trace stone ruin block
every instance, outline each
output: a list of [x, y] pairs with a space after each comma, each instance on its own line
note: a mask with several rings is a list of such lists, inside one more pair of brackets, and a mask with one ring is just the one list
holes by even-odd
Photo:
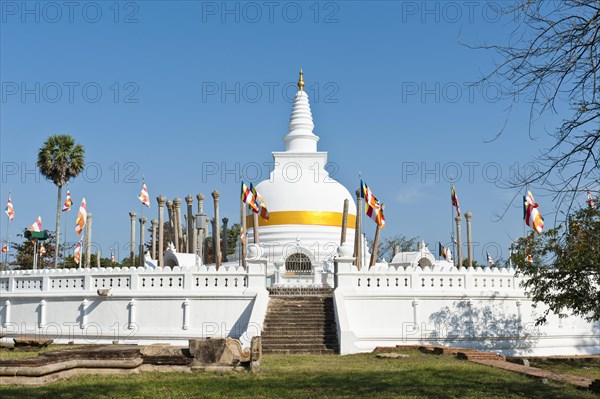
[[239, 366], [246, 368], [254, 369], [260, 365], [260, 358], [262, 353], [260, 337], [255, 337], [252, 341], [252, 349], [242, 348], [240, 341], [232, 338], [189, 339], [189, 350], [190, 354], [193, 358], [192, 365], [202, 367], [226, 367], [235, 368]]

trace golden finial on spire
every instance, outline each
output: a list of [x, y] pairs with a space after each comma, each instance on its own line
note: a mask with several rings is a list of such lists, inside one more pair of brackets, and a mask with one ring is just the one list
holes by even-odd
[[304, 84], [303, 77], [303, 72], [301, 68], [299, 74], [299, 79], [298, 84], [297, 84], [300, 91], [303, 91]]

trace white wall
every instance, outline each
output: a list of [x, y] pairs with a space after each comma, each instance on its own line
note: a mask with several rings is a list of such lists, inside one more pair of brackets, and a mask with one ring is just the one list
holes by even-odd
[[535, 326], [535, 319], [542, 310], [534, 308], [519, 286], [520, 282], [513, 269], [482, 268], [407, 268], [379, 265], [375, 270], [359, 272], [355, 266], [344, 262], [338, 264], [338, 287], [335, 291], [335, 301], [338, 320], [338, 330], [342, 354], [370, 351], [379, 346], [434, 344], [479, 348], [496, 351], [508, 355], [564, 355], [600, 353], [600, 323], [593, 325], [576, 316], [560, 320], [555, 316], [550, 316], [545, 326]]
[[[79, 343], [110, 342], [114, 341], [147, 343], [162, 342], [185, 344], [188, 338], [213, 337], [235, 337], [248, 344], [252, 336], [260, 334], [268, 301], [265, 286], [265, 264], [250, 263], [248, 273], [236, 265], [223, 267], [217, 272], [213, 266], [205, 267], [152, 269], [148, 268], [68, 269], [0, 272], [0, 335], [6, 335], [6, 339], [23, 335], [52, 338], [62, 342], [74, 341]], [[108, 296], [99, 296], [98, 289], [110, 289]]]

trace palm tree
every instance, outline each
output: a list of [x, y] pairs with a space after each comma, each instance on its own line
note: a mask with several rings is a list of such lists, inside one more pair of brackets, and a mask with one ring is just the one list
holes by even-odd
[[71, 179], [76, 177], [84, 168], [84, 148], [80, 144], [76, 144], [74, 139], [68, 135], [51, 135], [39, 150], [37, 164], [40, 169], [41, 174], [47, 179], [52, 181], [58, 188], [56, 219], [56, 246], [54, 256], [54, 267], [58, 268], [58, 260], [60, 236], [60, 223], [62, 204], [62, 187]]

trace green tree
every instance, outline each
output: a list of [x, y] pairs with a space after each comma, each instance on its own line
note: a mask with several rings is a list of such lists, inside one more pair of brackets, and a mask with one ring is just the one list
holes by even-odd
[[[20, 243], [11, 243], [12, 248], [16, 251], [15, 259], [12, 264], [19, 269], [33, 269], [34, 249], [34, 241], [25, 239]], [[55, 236], [53, 232], [47, 231], [48, 236], [47, 240], [38, 242], [38, 251], [42, 244], [44, 245], [45, 253], [39, 255], [38, 260], [38, 269], [52, 266], [56, 251], [55, 244]], [[61, 258], [62, 254], [59, 254], [59, 258]]]
[[511, 258], [519, 273], [526, 278], [522, 286], [535, 303], [544, 303], [547, 307], [537, 321], [538, 324], [544, 323], [549, 313], [553, 312], [561, 317], [566, 317], [570, 313], [582, 317], [591, 322], [600, 320], [600, 212], [598, 208], [587, 207], [578, 210], [573, 214], [567, 230], [567, 225], [548, 230], [540, 236], [534, 237], [533, 233], [527, 237], [519, 239], [514, 245]]
[[[408, 252], [416, 250], [416, 245], [418, 241], [418, 237], [413, 237], [409, 238], [400, 234], [398, 234], [393, 236], [380, 239], [378, 247], [378, 259], [385, 259], [391, 262], [394, 248], [397, 244], [399, 248], [399, 252]], [[369, 239], [367, 241], [369, 247], [373, 248], [373, 240]]]
[[[60, 227], [62, 204], [62, 188], [70, 180], [74, 178], [83, 170], [85, 165], [84, 156], [84, 148], [80, 144], [76, 144], [73, 138], [68, 135], [52, 135], [44, 142], [43, 146], [39, 149], [37, 163], [41, 173], [45, 178], [53, 182], [57, 187], [56, 232], [56, 245], [58, 249], [60, 238]], [[54, 252], [54, 267], [58, 268], [59, 250]]]

